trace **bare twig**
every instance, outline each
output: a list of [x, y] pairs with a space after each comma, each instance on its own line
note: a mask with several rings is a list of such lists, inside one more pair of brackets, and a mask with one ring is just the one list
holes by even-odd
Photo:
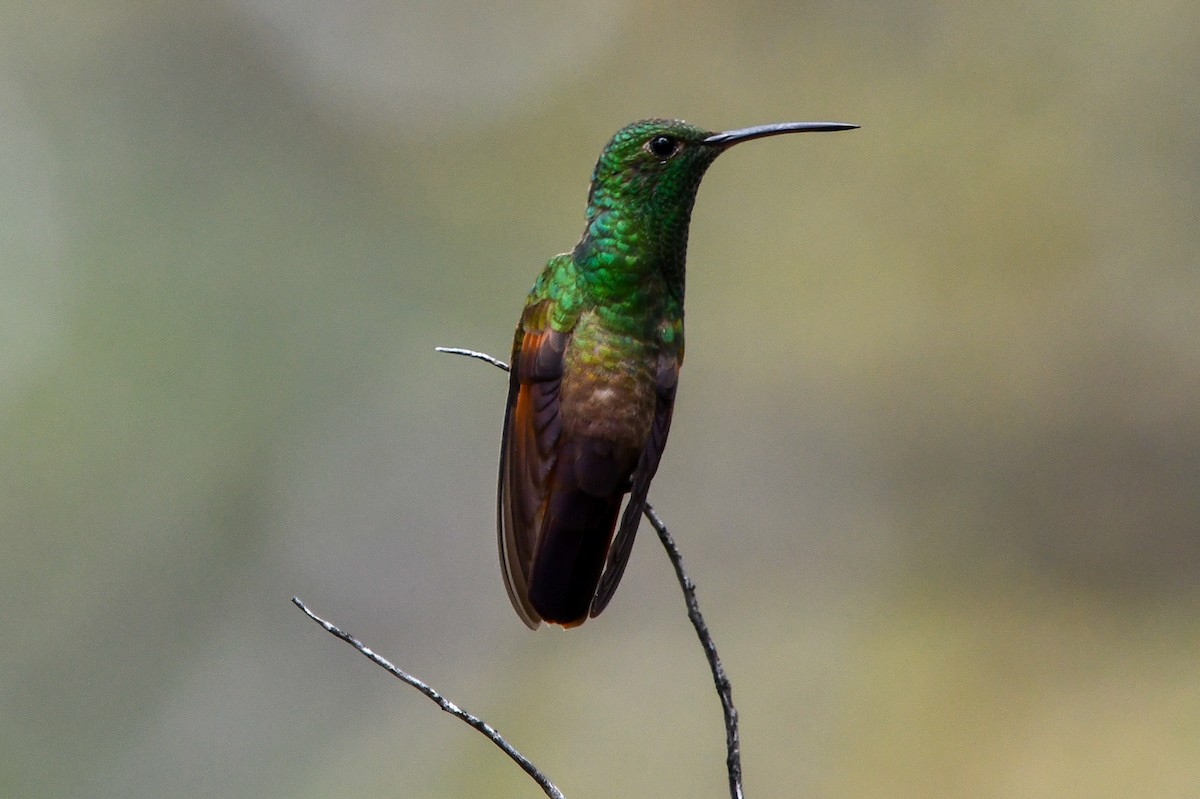
[[[699, 607], [694, 584], [684, 568], [681, 555], [666, 526], [648, 502], [644, 508], [644, 514], [656, 531], [673, 566], [684, 596], [689, 618], [692, 623], [703, 649], [710, 668], [723, 711], [727, 742], [727, 764], [731, 799], [743, 799], [743, 793], [738, 722], [738, 714], [732, 699], [732, 687], [718, 655], [714, 642]], [[506, 372], [510, 369], [507, 364], [485, 353], [462, 348], [437, 347], [436, 351], [465, 356], [488, 362]]]
[[314, 621], [330, 633], [349, 644], [374, 663], [409, 685], [415, 688], [437, 704], [444, 711], [454, 716], [484, 735], [531, 776], [551, 799], [564, 799], [563, 794], [534, 764], [521, 754], [493, 727], [481, 719], [463, 710], [426, 683], [399, 668], [363, 644], [353, 636], [315, 614], [297, 597], [293, 597], [292, 602]]
[[684, 569], [681, 555], [665, 524], [650, 505], [645, 504], [644, 514], [656, 531], [670, 559], [683, 592], [689, 617], [704, 650], [723, 709], [727, 740], [727, 765], [731, 799], [743, 799], [738, 713], [732, 699], [732, 687], [721, 662], [714, 643], [698, 604], [695, 591], [695, 585]]
[[441, 347], [435, 347], [436, 351], [449, 354], [460, 355], [488, 362], [504, 371], [509, 371], [509, 366], [504, 362], [486, 353], [463, 348]]

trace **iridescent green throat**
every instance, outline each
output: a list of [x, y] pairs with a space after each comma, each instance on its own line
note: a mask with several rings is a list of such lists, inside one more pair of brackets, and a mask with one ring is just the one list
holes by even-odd
[[[706, 169], [720, 152], [717, 148], [697, 147], [669, 163], [631, 151], [631, 144], [643, 142], [646, 133], [638, 126], [632, 126], [617, 135], [602, 154], [593, 173], [584, 234], [571, 255], [586, 293], [597, 303], [622, 305], [620, 312], [635, 313], [660, 309], [665, 300], [682, 307], [684, 294], [686, 254], [690, 219], [698, 187]], [[696, 138], [705, 134], [687, 125], [686, 133]], [[663, 125], [659, 119], [645, 122], [646, 129]]]

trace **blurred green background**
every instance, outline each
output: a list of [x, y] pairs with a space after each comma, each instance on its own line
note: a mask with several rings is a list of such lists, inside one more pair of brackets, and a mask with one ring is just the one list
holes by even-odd
[[572, 797], [725, 795], [721, 713], [665, 557], [646, 529], [610, 610], [578, 631], [528, 633], [508, 606], [496, 561], [492, 503], [505, 378], [487, 365], [434, 354], [434, 345], [470, 346], [504, 356], [524, 294], [547, 257], [572, 246], [581, 229], [587, 177], [602, 144], [628, 120], [675, 115], [714, 129], [793, 119], [853, 120], [862, 131], [756, 142], [722, 157], [704, 181], [691, 230], [688, 351], [671, 441], [651, 496], [679, 541], [732, 679], [742, 717], [747, 793], [762, 797], [1196, 797], [1200, 788], [1200, 9], [1195, 3], [586, 3], [347, 3], [256, 0], [5, 4], [0, 34], [0, 598], [0, 795], [17, 797], [536, 796], [537, 788], [492, 746], [319, 630], [288, 603], [294, 593], [501, 729]]

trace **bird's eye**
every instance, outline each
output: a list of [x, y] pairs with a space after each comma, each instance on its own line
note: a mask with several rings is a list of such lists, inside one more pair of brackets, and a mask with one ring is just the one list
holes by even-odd
[[667, 159], [674, 155], [679, 149], [679, 143], [674, 139], [667, 136], [660, 135], [652, 138], [647, 142], [646, 147], [651, 154], [660, 159]]

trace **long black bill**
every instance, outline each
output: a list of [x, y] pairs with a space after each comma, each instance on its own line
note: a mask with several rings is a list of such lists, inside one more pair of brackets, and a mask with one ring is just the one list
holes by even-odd
[[772, 124], [750, 127], [717, 133], [705, 138], [702, 143], [726, 147], [741, 142], [759, 138], [789, 133], [810, 132], [831, 132], [856, 129], [860, 126], [855, 124], [835, 122], [793, 122]]

